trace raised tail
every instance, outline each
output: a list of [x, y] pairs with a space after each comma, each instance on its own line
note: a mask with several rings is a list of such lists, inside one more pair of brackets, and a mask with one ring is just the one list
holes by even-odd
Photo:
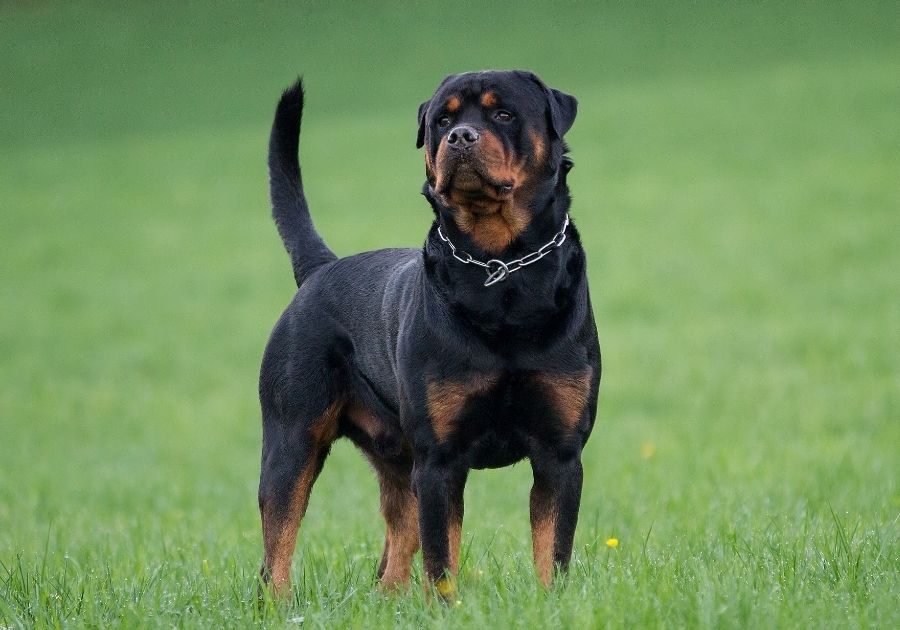
[[272, 212], [277, 228], [291, 259], [295, 279], [298, 287], [319, 266], [336, 259], [335, 254], [330, 250], [316, 231], [311, 218], [303, 189], [298, 153], [300, 128], [304, 98], [302, 79], [298, 81], [284, 92], [278, 104], [271, 132], [268, 158]]

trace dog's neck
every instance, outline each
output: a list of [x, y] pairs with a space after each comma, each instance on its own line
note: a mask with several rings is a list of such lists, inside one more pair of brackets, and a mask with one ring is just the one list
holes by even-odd
[[477, 215], [453, 207], [446, 197], [437, 193], [429, 182], [424, 183], [423, 194], [428, 200], [435, 214], [435, 225], [460, 249], [471, 254], [475, 258], [486, 261], [491, 259], [510, 260], [534, 251], [551, 239], [561, 228], [570, 205], [570, 196], [566, 178], [572, 162], [566, 158], [552, 176], [522, 195], [527, 195], [527, 201], [520, 201], [516, 191], [509, 202], [515, 209], [505, 208], [492, 214]]
[[565, 316], [578, 300], [587, 300], [584, 258], [577, 231], [571, 224], [567, 229], [565, 242], [542, 259], [490, 286], [484, 286], [488, 273], [482, 266], [461, 263], [438, 233], [438, 228], [454, 245], [461, 258], [466, 259], [464, 252], [483, 262], [493, 259], [509, 262], [537, 251], [552, 240], [563, 226], [571, 202], [565, 179], [568, 168], [560, 168], [553, 179], [535, 193], [528, 208], [529, 218], [527, 225], [502, 251], [489, 252], [479, 247], [477, 238], [460, 227], [455, 209], [451, 207], [426, 182], [423, 192], [435, 211], [436, 219], [429, 233], [423, 252], [426, 272], [437, 299], [446, 302], [461, 324], [475, 329], [483, 338], [507, 341], [512, 337], [532, 338], [552, 334], [550, 329], [565, 328]]

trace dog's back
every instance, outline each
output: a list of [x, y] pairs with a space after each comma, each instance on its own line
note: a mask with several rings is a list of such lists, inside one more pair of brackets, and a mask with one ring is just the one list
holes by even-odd
[[[278, 104], [270, 136], [269, 155], [270, 192], [273, 218], [291, 259], [298, 292], [273, 332], [269, 345], [283, 346], [289, 350], [299, 330], [313, 331], [322, 338], [342, 349], [341, 358], [344, 369], [357, 373], [367, 405], [373, 396], [384, 415], [396, 419], [398, 406], [389, 339], [396, 339], [399, 323], [399, 304], [408, 299], [421, 267], [421, 250], [401, 248], [370, 251], [338, 259], [315, 230], [304, 193], [298, 152], [304, 97], [303, 83], [299, 80], [282, 94]], [[285, 352], [273, 352], [282, 357]]]

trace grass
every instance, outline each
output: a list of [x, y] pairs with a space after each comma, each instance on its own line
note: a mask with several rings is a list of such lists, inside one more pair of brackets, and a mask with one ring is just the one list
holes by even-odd
[[[95, 626], [514, 627], [897, 627], [900, 623], [900, 354], [900, 124], [897, 120], [900, 19], [893, 3], [842, 5], [516, 5], [508, 7], [409, 4], [270, 6], [255, 11], [199, 2], [121, 7], [42, 2], [0, 6], [0, 147], [0, 626]], [[316, 487], [295, 558], [296, 599], [287, 610], [253, 603], [261, 545], [255, 495], [260, 433], [254, 381], [268, 330], [293, 293], [289, 265], [268, 215], [264, 159], [267, 130], [278, 91], [303, 71], [309, 95], [303, 142], [304, 175], [316, 222], [338, 253], [421, 243], [431, 217], [418, 191], [424, 173], [414, 145], [416, 107], [450, 70], [531, 67], [553, 85], [578, 96], [581, 111], [572, 131], [574, 218], [585, 237], [605, 367], [597, 427], [585, 453], [585, 491], [571, 574], [549, 593], [539, 588], [530, 566], [527, 464], [470, 476], [458, 608], [427, 605], [418, 587], [399, 597], [372, 589], [382, 536], [375, 479], [350, 445], [338, 445]]]

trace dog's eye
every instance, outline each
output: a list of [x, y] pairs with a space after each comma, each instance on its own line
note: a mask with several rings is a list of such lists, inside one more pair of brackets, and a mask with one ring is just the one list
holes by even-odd
[[448, 126], [450, 123], [450, 118], [447, 116], [442, 116], [438, 119], [437, 123], [439, 128], [443, 128]]
[[512, 120], [514, 116], [510, 112], [503, 110], [498, 110], [494, 115], [495, 119], [502, 122], [508, 122]]

